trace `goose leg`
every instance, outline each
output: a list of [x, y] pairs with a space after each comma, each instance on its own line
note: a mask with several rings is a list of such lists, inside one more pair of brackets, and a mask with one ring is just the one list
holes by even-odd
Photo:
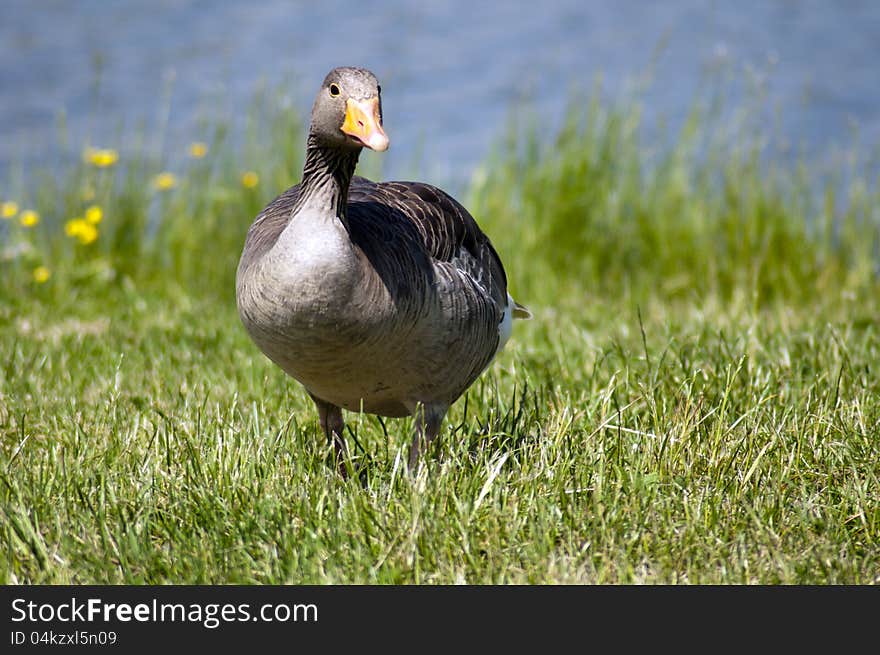
[[320, 425], [328, 440], [333, 445], [340, 472], [343, 477], [347, 477], [347, 470], [345, 464], [345, 460], [347, 453], [347, 446], [344, 437], [344, 421], [342, 415], [341, 408], [318, 398], [309, 393], [318, 410]]
[[427, 450], [431, 442], [438, 434], [443, 420], [450, 406], [443, 404], [426, 404], [418, 403], [413, 412], [416, 426], [410, 452], [409, 463], [410, 470], [414, 471], [418, 463], [420, 452]]

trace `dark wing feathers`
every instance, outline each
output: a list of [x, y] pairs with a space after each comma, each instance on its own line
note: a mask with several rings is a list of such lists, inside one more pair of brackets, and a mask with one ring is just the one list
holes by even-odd
[[[466, 209], [452, 197], [437, 187], [422, 183], [393, 181], [377, 184], [356, 175], [350, 185], [348, 212], [350, 225], [355, 229], [355, 224], [380, 219], [390, 230], [407, 232], [409, 238], [417, 237], [427, 255], [436, 262], [446, 262], [461, 270], [478, 283], [500, 308], [506, 304], [507, 283], [505, 271], [497, 253], [489, 240]], [[404, 218], [418, 233], [394, 227], [400, 224], [399, 218]], [[390, 238], [399, 238], [400, 234], [391, 234]]]

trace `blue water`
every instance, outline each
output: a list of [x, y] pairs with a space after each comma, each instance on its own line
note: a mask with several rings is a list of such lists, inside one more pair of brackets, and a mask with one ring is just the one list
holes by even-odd
[[643, 97], [645, 124], [679, 125], [702, 88], [713, 75], [732, 79], [730, 103], [746, 102], [756, 88], [764, 91], [774, 136], [818, 159], [854, 140], [875, 149], [880, 138], [880, 1], [743, 0], [739, 2], [550, 0], [543, 2], [392, 1], [172, 0], [136, 1], [88, 0], [4, 0], [0, 5], [0, 174], [13, 161], [45, 161], [55, 157], [60, 114], [74, 143], [116, 146], [141, 123], [157, 133], [164, 120], [162, 95], [171, 92], [166, 147], [200, 138], [198, 118], [213, 115], [242, 116], [259, 83], [286, 84], [290, 101], [306, 115], [318, 84], [331, 66], [362, 65], [375, 71], [382, 82], [386, 124], [393, 146], [384, 159], [384, 175], [395, 178], [415, 170], [437, 182], [466, 178], [500, 136], [512, 105], [529, 100], [550, 131], [557, 125], [574, 88], [590, 89], [599, 73], [611, 98], [651, 71]]

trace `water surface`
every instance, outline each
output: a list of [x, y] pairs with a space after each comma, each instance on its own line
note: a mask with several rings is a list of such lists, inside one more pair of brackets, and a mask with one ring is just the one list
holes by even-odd
[[220, 114], [240, 118], [260, 83], [286, 84], [291, 102], [305, 114], [324, 74], [335, 65], [361, 65], [376, 71], [383, 85], [385, 120], [393, 145], [384, 161], [387, 178], [417, 170], [436, 181], [465, 179], [499, 136], [512, 106], [526, 99], [534, 105], [550, 131], [556, 126], [574, 87], [589, 90], [600, 73], [611, 97], [651, 69], [651, 81], [643, 97], [646, 124], [680, 125], [711, 70], [734, 79], [733, 94], [747, 95], [761, 87], [777, 121], [772, 127], [777, 136], [821, 158], [836, 145], [849, 145], [857, 128], [861, 143], [880, 144], [880, 2], [835, 3], [818, 0], [744, 0], [736, 3], [669, 0], [662, 2], [560, 0], [543, 2], [390, 1], [158, 0], [147, 2], [99, 0], [4, 0], [0, 9], [0, 168], [14, 160], [37, 161], [53, 157], [59, 112], [64, 112], [71, 139], [111, 146], [141, 122], [154, 131], [164, 121], [162, 96], [170, 87], [169, 145], [200, 138], [197, 117]]

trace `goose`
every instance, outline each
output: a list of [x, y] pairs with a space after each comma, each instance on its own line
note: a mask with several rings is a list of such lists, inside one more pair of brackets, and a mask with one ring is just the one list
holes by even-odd
[[435, 186], [418, 182], [393, 181], [377, 183], [353, 174], [362, 148], [385, 152], [390, 143], [382, 124], [381, 88], [374, 73], [362, 68], [342, 67], [333, 69], [323, 81], [313, 105], [301, 181], [280, 194], [257, 215], [247, 233], [236, 276], [236, 297], [239, 316], [249, 336], [267, 357], [303, 386], [317, 408], [321, 428], [340, 459], [346, 454], [342, 409], [391, 417], [413, 416], [415, 427], [408, 462], [410, 470], [418, 465], [420, 455], [437, 435], [448, 409], [488, 366], [510, 337], [513, 319], [530, 318], [532, 314], [508, 294], [506, 274], [498, 254], [469, 212], [456, 200]]

